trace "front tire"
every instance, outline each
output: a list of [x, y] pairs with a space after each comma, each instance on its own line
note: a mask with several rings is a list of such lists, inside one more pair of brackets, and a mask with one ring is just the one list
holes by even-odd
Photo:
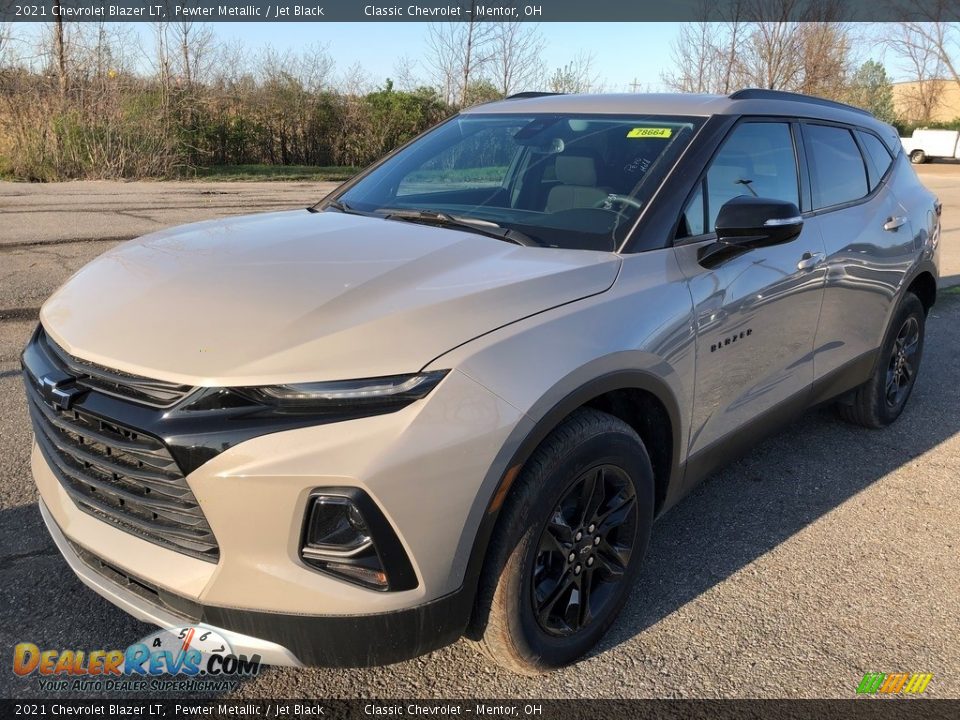
[[481, 644], [488, 655], [500, 666], [521, 674], [534, 675], [574, 662], [591, 649], [609, 628], [627, 600], [648, 545], [653, 518], [654, 480], [650, 461], [639, 435], [625, 422], [594, 409], [581, 409], [574, 413], [545, 439], [524, 467], [500, 517], [488, 560], [491, 570], [485, 573], [486, 587], [481, 588], [481, 603], [489, 604]]
[[900, 416], [913, 389], [922, 357], [925, 328], [925, 315], [924, 306], [915, 294], [906, 293], [893, 316], [873, 374], [869, 380], [854, 391], [849, 401], [838, 404], [839, 415], [846, 421], [866, 427], [877, 429], [889, 425]]

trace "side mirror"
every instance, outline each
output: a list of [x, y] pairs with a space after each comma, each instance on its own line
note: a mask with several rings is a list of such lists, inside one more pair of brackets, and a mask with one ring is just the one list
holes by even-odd
[[786, 201], [746, 196], [740, 196], [730, 200], [721, 207], [715, 225], [717, 242], [702, 249], [699, 258], [701, 262], [711, 259], [716, 260], [733, 252], [789, 242], [799, 235], [803, 226], [803, 220], [797, 205]]

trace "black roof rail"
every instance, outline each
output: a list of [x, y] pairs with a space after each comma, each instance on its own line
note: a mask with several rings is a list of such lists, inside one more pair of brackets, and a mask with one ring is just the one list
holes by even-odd
[[730, 100], [776, 100], [800, 102], [852, 111], [872, 117], [870, 112], [859, 107], [836, 101], [823, 98], [785, 91], [751, 88], [747, 88], [735, 92], [729, 95]]
[[567, 93], [532, 91], [527, 91], [514, 94], [506, 97], [505, 100], [523, 99], [530, 98], [549, 96], [563, 95]]

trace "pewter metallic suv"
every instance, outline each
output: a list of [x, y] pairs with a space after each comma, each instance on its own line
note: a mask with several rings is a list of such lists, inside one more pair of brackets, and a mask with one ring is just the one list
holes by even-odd
[[876, 429], [894, 421], [905, 407], [921, 361], [925, 318], [936, 297], [940, 204], [917, 180], [893, 128], [850, 106], [784, 93], [746, 89], [731, 96], [522, 96], [466, 110], [398, 150], [313, 208], [204, 222], [152, 234], [109, 251], [73, 276], [43, 307], [40, 325], [21, 358], [36, 440], [32, 459], [42, 514], [62, 554], [84, 582], [135, 617], [169, 627], [192, 623], [218, 628], [238, 652], [259, 653], [265, 663], [352, 666], [400, 661], [469, 636], [505, 667], [528, 674], [572, 662], [592, 647], [616, 618], [640, 569], [653, 522], [713, 469], [811, 405], [833, 401], [846, 419]]

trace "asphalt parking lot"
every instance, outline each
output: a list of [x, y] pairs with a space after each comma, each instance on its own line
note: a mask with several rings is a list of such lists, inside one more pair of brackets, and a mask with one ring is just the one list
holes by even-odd
[[[812, 410], [790, 428], [710, 479], [657, 524], [643, 574], [622, 617], [593, 656], [576, 666], [533, 680], [497, 671], [466, 641], [404, 664], [363, 670], [269, 669], [231, 693], [236, 698], [688, 697], [852, 697], [864, 672], [933, 672], [926, 696], [960, 698], [960, 411], [957, 404], [960, 379], [960, 288], [943, 291], [929, 319], [923, 368], [909, 406], [898, 424], [879, 432], [844, 426], [829, 409]], [[36, 678], [18, 679], [9, 671], [13, 645], [27, 640], [45, 648], [123, 648], [151, 630], [100, 599], [74, 578], [44, 531], [29, 470], [30, 433], [16, 359], [34, 325], [38, 306], [71, 272], [121, 240], [168, 225], [230, 214], [306, 206], [332, 187], [309, 183], [75, 183], [44, 186], [0, 183], [0, 491], [0, 697], [41, 696]], [[945, 203], [942, 267], [945, 284], [960, 285], [960, 164], [921, 167], [921, 178]]]

